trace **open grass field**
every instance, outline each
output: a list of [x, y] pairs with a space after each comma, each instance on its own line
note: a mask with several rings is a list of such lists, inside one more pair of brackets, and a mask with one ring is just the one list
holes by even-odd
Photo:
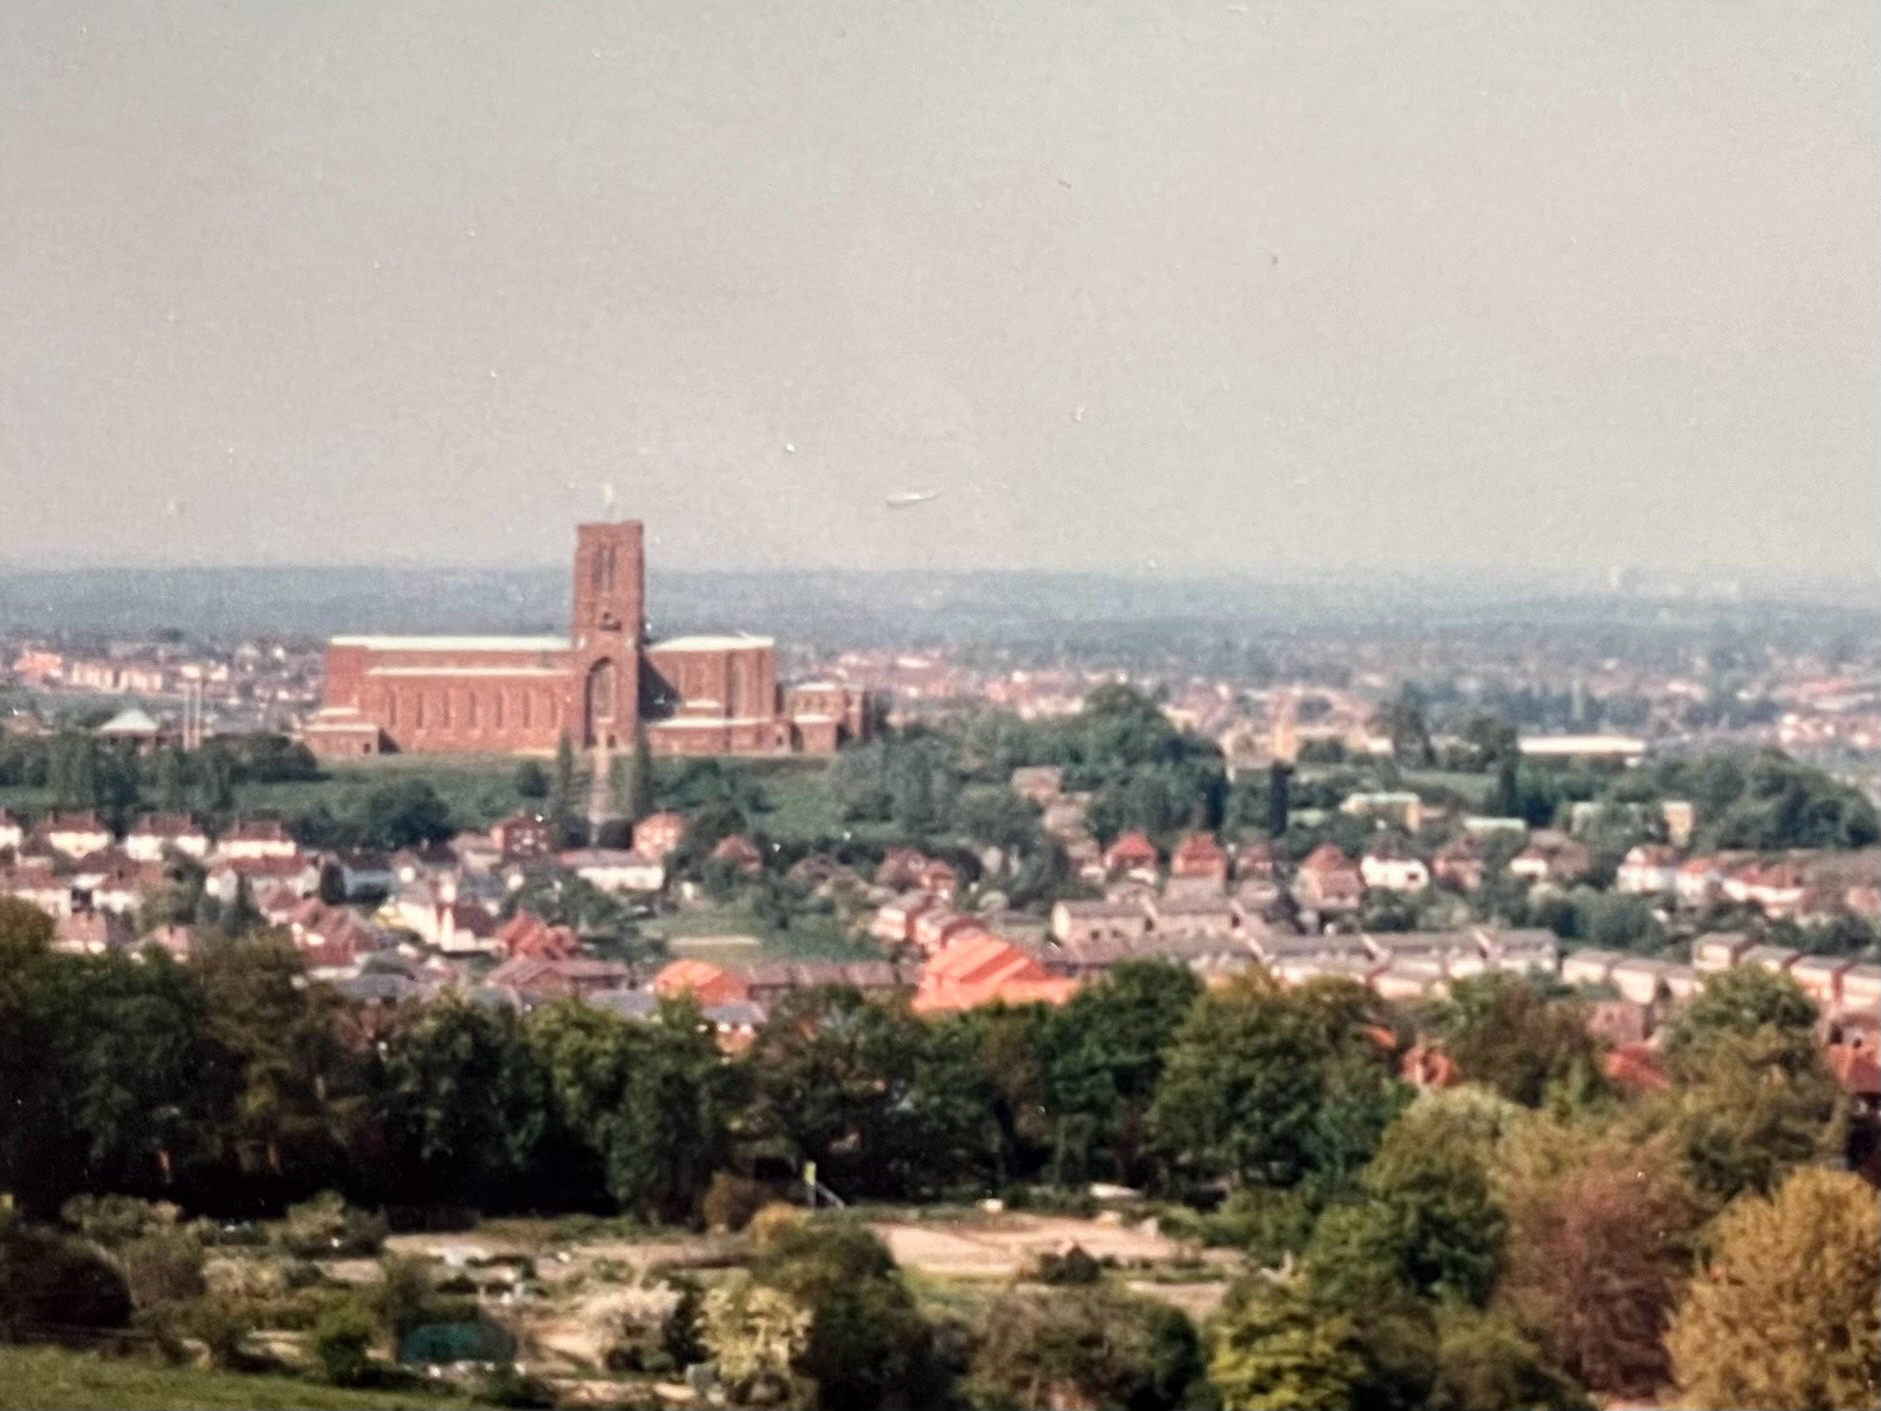
[[[674, 953], [719, 963], [748, 964], [757, 961], [876, 958], [881, 952], [870, 940], [845, 932], [833, 917], [798, 914], [787, 930], [768, 926], [743, 907], [722, 905], [687, 908], [649, 922], [646, 931], [668, 941], [705, 941], [677, 949]], [[759, 947], [734, 943], [713, 945], [711, 939], [756, 937]]]
[[361, 1411], [420, 1407], [438, 1411], [471, 1403], [408, 1393], [352, 1391], [287, 1377], [176, 1368], [140, 1358], [111, 1358], [50, 1348], [0, 1347], [0, 1411], [25, 1411], [29, 1408], [118, 1409], [125, 1411], [164, 1411], [168, 1408], [201, 1408], [206, 1411], [255, 1407], [256, 1411]]
[[514, 811], [526, 802], [515, 790], [516, 758], [499, 755], [386, 755], [325, 766], [326, 777], [317, 781], [245, 784], [238, 787], [238, 805], [242, 810], [293, 815], [323, 804], [337, 815], [347, 814], [370, 791], [384, 783], [418, 778], [430, 784], [446, 802], [454, 819], [468, 827], [483, 827]]

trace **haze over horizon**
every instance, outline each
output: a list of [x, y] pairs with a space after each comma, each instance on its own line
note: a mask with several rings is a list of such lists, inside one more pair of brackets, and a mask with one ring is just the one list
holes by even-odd
[[[561, 564], [574, 520], [613, 513], [646, 519], [654, 569], [823, 567], [1225, 573], [1470, 568], [1510, 574], [1632, 562], [1678, 573], [1790, 570], [1871, 579], [1881, 554], [1878, 56], [1875, 11], [1859, 4], [1640, 5], [1247, 3], [829, 5], [774, 13], [705, 4], [298, 6], [16, 2], [0, 11], [0, 190], [0, 524], [0, 565]], [[931, 489], [939, 499], [895, 512], [886, 497]]]

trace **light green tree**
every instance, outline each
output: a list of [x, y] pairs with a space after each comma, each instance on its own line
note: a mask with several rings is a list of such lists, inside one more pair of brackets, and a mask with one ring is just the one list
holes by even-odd
[[1727, 1211], [1717, 1225], [1715, 1252], [1694, 1281], [1667, 1338], [1677, 1381], [1689, 1405], [1759, 1407], [1779, 1411], [1812, 1411], [1881, 1405], [1881, 1308], [1875, 1293], [1881, 1285], [1881, 1208], [1872, 1189], [1855, 1174], [1808, 1167], [1793, 1173], [1772, 1198], [1745, 1197]]

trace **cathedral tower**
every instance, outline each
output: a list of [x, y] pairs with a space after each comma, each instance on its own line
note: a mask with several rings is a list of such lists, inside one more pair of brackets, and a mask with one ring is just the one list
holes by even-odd
[[630, 741], [638, 714], [640, 653], [645, 640], [644, 535], [640, 521], [579, 524], [574, 565], [573, 621], [571, 625], [572, 665], [571, 735], [577, 747], [609, 749]]

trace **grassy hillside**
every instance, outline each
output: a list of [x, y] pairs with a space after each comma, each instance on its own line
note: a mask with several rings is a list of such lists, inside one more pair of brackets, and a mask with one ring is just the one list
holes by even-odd
[[282, 1376], [260, 1376], [171, 1367], [140, 1359], [113, 1359], [49, 1348], [0, 1347], [0, 1411], [24, 1411], [28, 1408], [120, 1408], [124, 1411], [164, 1411], [168, 1408], [201, 1408], [206, 1411], [255, 1407], [256, 1411], [375, 1411], [379, 1408], [421, 1407], [436, 1411], [469, 1403], [409, 1394], [349, 1391]]

